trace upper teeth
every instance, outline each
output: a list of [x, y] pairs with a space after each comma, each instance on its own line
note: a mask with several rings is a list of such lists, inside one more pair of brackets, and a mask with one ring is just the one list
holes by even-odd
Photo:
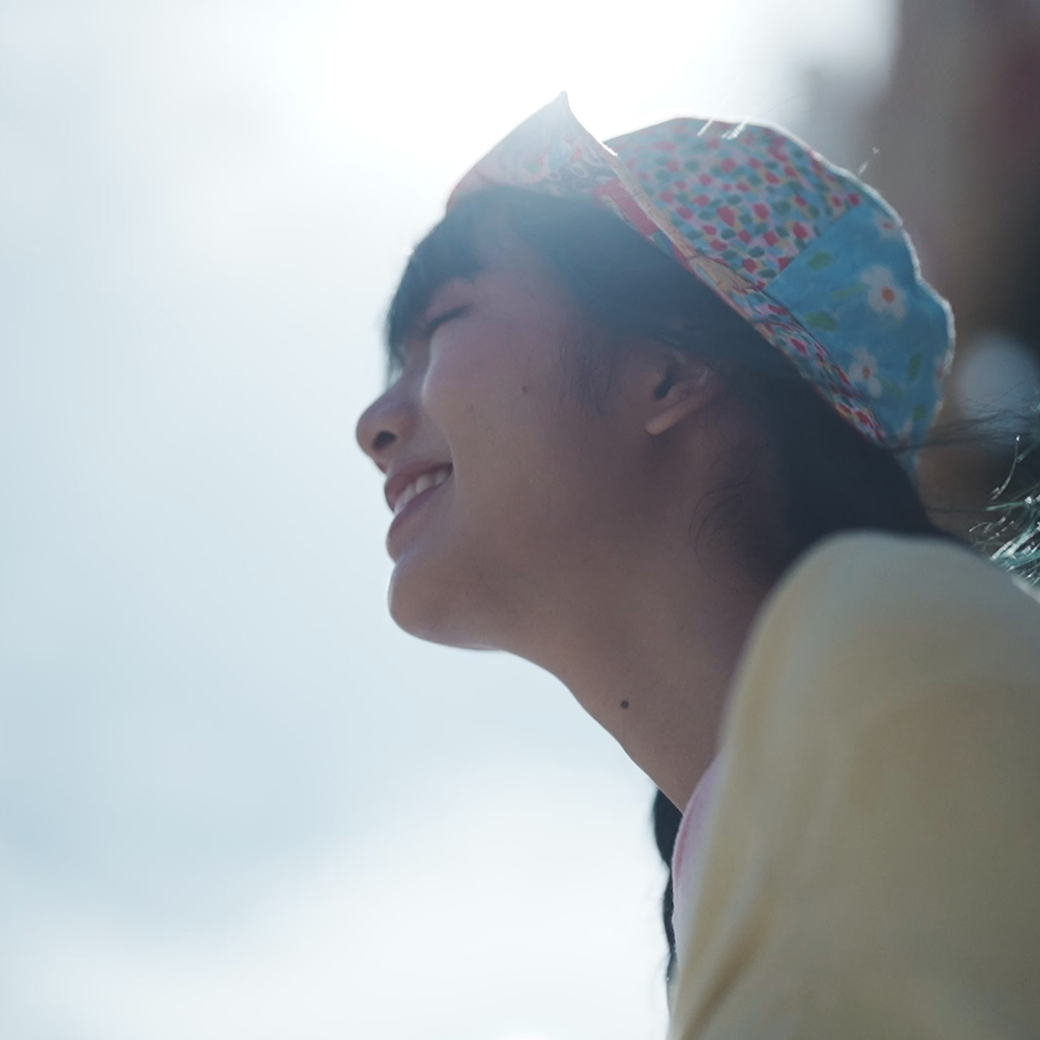
[[399, 513], [408, 503], [415, 496], [431, 487], [441, 484], [451, 475], [452, 468], [448, 466], [424, 473], [404, 488], [397, 498], [394, 504], [394, 514]]

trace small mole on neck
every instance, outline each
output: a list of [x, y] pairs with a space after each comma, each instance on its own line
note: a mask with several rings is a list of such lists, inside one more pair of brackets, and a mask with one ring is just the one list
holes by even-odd
[[623, 709], [628, 709], [629, 707], [629, 701], [627, 700], [622, 700], [620, 703], [620, 707]]

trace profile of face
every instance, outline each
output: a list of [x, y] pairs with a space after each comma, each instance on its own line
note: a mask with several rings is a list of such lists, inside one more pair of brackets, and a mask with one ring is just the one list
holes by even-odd
[[389, 594], [391, 614], [405, 630], [427, 639], [463, 646], [496, 646], [496, 632], [530, 607], [532, 598], [545, 594], [559, 560], [580, 552], [580, 532], [591, 511], [610, 505], [604, 499], [606, 423], [566, 392], [562, 355], [576, 331], [573, 310], [534, 260], [517, 249], [471, 278], [453, 278], [433, 293], [414, 336], [403, 345], [403, 368], [395, 382], [365, 411], [358, 425], [358, 441], [387, 477], [387, 500], [395, 514], [387, 536], [387, 549], [395, 564]]
[[404, 630], [428, 640], [464, 647], [505, 649], [523, 655], [567, 611], [584, 610], [582, 598], [608, 567], [616, 572], [677, 505], [666, 471], [675, 467], [677, 444], [666, 435], [694, 407], [696, 395], [669, 377], [662, 351], [631, 351], [614, 357], [603, 393], [593, 400], [576, 386], [573, 359], [579, 338], [590, 335], [590, 327], [544, 265], [521, 243], [506, 241], [472, 277], [453, 277], [432, 292], [413, 334], [402, 345], [402, 369], [392, 385], [363, 413], [356, 429], [360, 445], [387, 477], [386, 496], [394, 513], [386, 543], [394, 565], [389, 594], [391, 614]]

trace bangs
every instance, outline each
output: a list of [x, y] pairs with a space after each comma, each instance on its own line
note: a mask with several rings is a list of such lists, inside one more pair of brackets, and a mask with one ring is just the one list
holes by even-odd
[[390, 377], [396, 375], [402, 366], [406, 341], [418, 334], [418, 325], [432, 297], [441, 286], [456, 278], [472, 278], [488, 267], [485, 252], [480, 246], [480, 227], [482, 223], [473, 206], [463, 203], [458, 206], [430, 231], [413, 251], [388, 309], [385, 326], [385, 336]]
[[[641, 238], [612, 216], [603, 213], [585, 202], [542, 195], [524, 189], [496, 185], [462, 198], [414, 249], [387, 311], [385, 331], [389, 378], [398, 374], [403, 364], [406, 343], [422, 331], [419, 324], [436, 290], [456, 278], [471, 279], [501, 260], [503, 247], [510, 239], [529, 246], [555, 269], [558, 260], [576, 250], [582, 255], [593, 241], [588, 224], [620, 229], [622, 234], [633, 234], [641, 245]], [[590, 260], [579, 259], [578, 266], [585, 266]], [[565, 271], [556, 271], [567, 282]]]

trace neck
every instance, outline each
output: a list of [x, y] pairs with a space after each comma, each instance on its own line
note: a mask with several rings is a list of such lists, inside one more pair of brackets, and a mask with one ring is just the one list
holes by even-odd
[[733, 677], [751, 625], [768, 589], [750, 576], [737, 558], [720, 553], [691, 552], [686, 540], [681, 554], [662, 552], [658, 541], [653, 554], [628, 554], [629, 565], [606, 574], [600, 565], [556, 584], [549, 602], [555, 605], [548, 629], [522, 653], [564, 681], [582, 706], [614, 736], [630, 756], [679, 809], [683, 808], [716, 753], [719, 731]]

